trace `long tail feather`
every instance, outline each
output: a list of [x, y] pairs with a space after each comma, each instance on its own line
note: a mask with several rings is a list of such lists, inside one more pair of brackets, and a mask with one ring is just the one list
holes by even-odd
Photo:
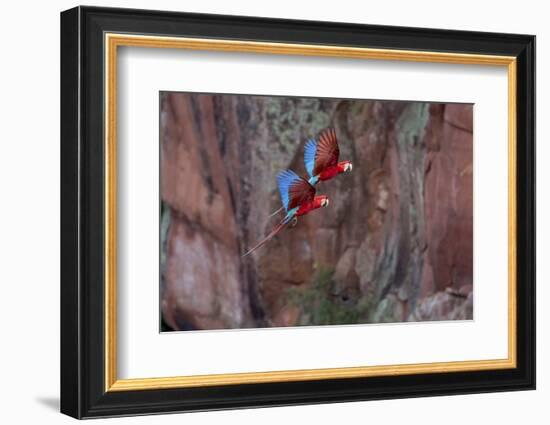
[[271, 214], [270, 214], [268, 218], [270, 218], [277, 214], [284, 209], [284, 206], [281, 207], [277, 210]]
[[262, 246], [272, 238], [288, 224], [289, 220], [286, 218], [278, 224], [268, 235], [255, 246], [242, 255], [242, 257], [244, 257], [248, 255], [254, 251]]

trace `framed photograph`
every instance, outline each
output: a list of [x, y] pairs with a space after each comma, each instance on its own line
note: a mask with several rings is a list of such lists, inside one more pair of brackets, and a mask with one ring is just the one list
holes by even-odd
[[531, 389], [535, 388], [535, 74], [535, 36], [119, 9], [79, 7], [61, 13], [61, 250], [61, 412], [79, 418]]

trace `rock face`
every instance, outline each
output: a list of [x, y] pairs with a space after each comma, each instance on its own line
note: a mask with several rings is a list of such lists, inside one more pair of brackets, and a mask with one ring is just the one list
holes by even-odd
[[[460, 319], [472, 319], [473, 302], [472, 106], [380, 101], [359, 101], [273, 97], [164, 93], [161, 108], [161, 194], [162, 200], [161, 247], [162, 313], [167, 326], [175, 330], [282, 326], [336, 323], [360, 323]], [[303, 144], [329, 125], [335, 127], [340, 146], [340, 158], [353, 161], [353, 171], [317, 185], [318, 192], [329, 196], [330, 206], [301, 218], [294, 228], [286, 229], [253, 255], [242, 258], [241, 254], [267, 234], [278, 221], [269, 214], [281, 207], [274, 176], [285, 167], [304, 175]]]

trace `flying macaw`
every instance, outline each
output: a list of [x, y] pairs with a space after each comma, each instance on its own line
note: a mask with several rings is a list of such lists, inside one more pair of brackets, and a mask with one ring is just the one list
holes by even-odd
[[329, 205], [329, 198], [325, 195], [321, 195], [315, 196], [316, 190], [308, 181], [301, 177], [291, 170], [283, 170], [277, 176], [277, 181], [281, 199], [286, 215], [272, 231], [261, 241], [255, 246], [245, 253], [243, 257], [248, 255], [263, 245], [273, 237], [289, 223], [292, 221], [296, 221], [298, 216], [305, 215], [314, 210]]
[[339, 149], [336, 134], [334, 128], [328, 128], [320, 134], [318, 141], [311, 139], [306, 143], [304, 153], [304, 161], [306, 170], [309, 176], [309, 183], [315, 185], [319, 181], [329, 180], [341, 173], [352, 171], [352, 164], [349, 160], [338, 162], [339, 156]]
[[[334, 128], [326, 128], [320, 135], [318, 141], [311, 139], [306, 143], [304, 150], [304, 161], [306, 170], [309, 176], [309, 183], [314, 186], [320, 181], [329, 180], [341, 173], [352, 171], [352, 164], [349, 160], [338, 162], [339, 156], [339, 149], [336, 134]], [[279, 213], [283, 209], [282, 207], [268, 216], [271, 217]]]

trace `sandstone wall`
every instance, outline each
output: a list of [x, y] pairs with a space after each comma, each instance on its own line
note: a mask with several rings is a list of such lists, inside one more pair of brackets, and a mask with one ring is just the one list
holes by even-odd
[[[199, 329], [320, 324], [317, 318], [325, 316], [343, 322], [371, 322], [464, 319], [472, 318], [472, 106], [398, 102], [327, 100], [242, 96], [163, 94], [161, 110], [161, 184], [162, 210], [161, 241], [162, 309], [165, 322], [173, 329]], [[296, 227], [286, 230], [254, 254], [243, 259], [240, 255], [270, 231], [277, 219], [267, 217], [281, 205], [274, 181], [279, 170], [289, 167], [303, 174], [303, 144], [328, 125], [334, 126], [339, 137], [341, 158], [353, 160], [354, 171], [318, 185], [318, 191], [329, 196], [330, 206], [300, 219]]]

